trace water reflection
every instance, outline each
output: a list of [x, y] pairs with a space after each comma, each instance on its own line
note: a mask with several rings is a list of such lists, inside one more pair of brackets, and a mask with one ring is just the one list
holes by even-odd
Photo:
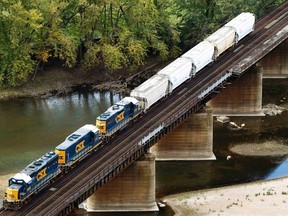
[[0, 175], [17, 172], [30, 162], [41, 156], [45, 152], [52, 150], [71, 133], [86, 123], [95, 124], [96, 117], [103, 112], [110, 106], [122, 98], [121, 94], [106, 91], [104, 92], [82, 93], [76, 93], [62, 97], [54, 97], [46, 99], [32, 99], [5, 101], [1, 102], [0, 109], [0, 171]]

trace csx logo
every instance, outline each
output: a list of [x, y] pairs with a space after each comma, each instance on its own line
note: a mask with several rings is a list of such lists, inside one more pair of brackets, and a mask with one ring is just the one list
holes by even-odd
[[45, 168], [38, 173], [36, 178], [37, 180], [38, 181], [45, 177], [47, 174], [46, 173], [47, 167]]
[[77, 153], [84, 149], [85, 148], [84, 143], [85, 141], [84, 140], [78, 144], [77, 145], [75, 150], [76, 152]]
[[124, 112], [121, 113], [117, 116], [115, 120], [116, 122], [117, 123], [124, 119]]

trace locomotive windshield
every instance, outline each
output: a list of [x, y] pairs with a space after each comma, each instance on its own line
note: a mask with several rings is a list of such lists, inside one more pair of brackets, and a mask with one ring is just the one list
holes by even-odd
[[21, 185], [25, 182], [23, 180], [19, 180], [12, 178], [11, 180], [10, 178], [9, 185], [10, 186], [12, 184], [21, 184]]

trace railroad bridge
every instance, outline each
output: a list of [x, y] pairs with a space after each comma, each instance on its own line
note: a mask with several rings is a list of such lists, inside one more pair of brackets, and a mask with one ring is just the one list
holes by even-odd
[[[10, 211], [0, 212], [6, 215], [65, 215], [78, 208], [79, 204], [85, 200], [109, 181], [115, 177], [145, 153], [157, 142], [163, 137], [177, 127], [182, 122], [205, 106], [207, 102], [217, 95], [229, 82], [231, 85], [251, 67], [280, 44], [287, 39], [288, 33], [288, 1], [287, 1], [265, 17], [257, 21], [254, 32], [247, 36], [235, 47], [227, 51], [215, 62], [197, 74], [197, 76], [181, 85], [170, 95], [153, 106], [141, 119], [141, 121], [136, 121], [115, 138], [107, 145], [90, 155], [69, 173], [62, 177], [49, 188], [35, 196], [34, 200], [18, 211], [14, 212]], [[149, 134], [152, 135], [149, 139], [145, 139]]]

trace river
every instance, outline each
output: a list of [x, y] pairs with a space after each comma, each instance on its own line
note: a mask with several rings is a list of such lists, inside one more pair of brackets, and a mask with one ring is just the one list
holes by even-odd
[[12, 175], [18, 172], [31, 162], [40, 157], [45, 153], [52, 150], [66, 138], [69, 134], [86, 124], [95, 124], [96, 117], [107, 109], [111, 104], [121, 100], [122, 94], [114, 94], [107, 91], [105, 92], [100, 92], [86, 93], [80, 92], [61, 97], [53, 97], [46, 99], [20, 99], [0, 102], [0, 183], [1, 199], [4, 190], [7, 185], [7, 179]]
[[[7, 180], [34, 160], [40, 157], [45, 153], [52, 150], [74, 131], [85, 124], [95, 124], [95, 118], [114, 103], [120, 100], [124, 95], [107, 91], [90, 93], [78, 92], [65, 96], [57, 96], [45, 99], [19, 99], [0, 102], [0, 189], [1, 199], [7, 185]], [[288, 146], [288, 112], [284, 111], [281, 115], [258, 117], [231, 117], [231, 120], [238, 124], [245, 123], [243, 130], [233, 131], [225, 124], [220, 123], [214, 120], [213, 139], [213, 151], [218, 160], [212, 161], [168, 162], [156, 162], [156, 194], [157, 198], [176, 193], [206, 188], [210, 188], [264, 179], [272, 179], [288, 175], [288, 162], [286, 155], [278, 156], [266, 156], [259, 157], [235, 155], [229, 150], [230, 146], [251, 143], [260, 144], [264, 142], [271, 141]], [[263, 105], [270, 103], [288, 108], [288, 79], [263, 79]], [[136, 215], [140, 216], [149, 215], [169, 216], [173, 213], [168, 209], [161, 209], [159, 213], [116, 213], [89, 213], [89, 215]], [[227, 160], [227, 155], [232, 155], [232, 160]]]

